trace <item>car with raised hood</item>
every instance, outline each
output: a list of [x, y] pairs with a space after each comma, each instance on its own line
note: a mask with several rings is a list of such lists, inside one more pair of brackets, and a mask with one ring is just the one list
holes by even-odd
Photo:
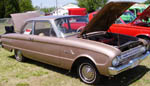
[[[148, 41], [149, 43], [150, 39], [150, 5], [148, 8], [147, 6], [147, 10], [146, 8], [141, 14], [140, 13], [138, 17], [135, 17], [132, 12], [128, 11], [124, 12], [122, 16], [121, 14], [121, 17], [117, 19], [114, 23], [115, 24], [112, 24], [108, 31], [115, 33], [117, 33], [127, 35], [136, 37], [144, 39]], [[91, 20], [93, 17], [90, 18], [90, 19]], [[95, 14], [98, 12], [93, 13]]]
[[[124, 24], [132, 22], [136, 17], [131, 11], [128, 10], [126, 11], [117, 19], [115, 23], [118, 24]], [[92, 18], [96, 15], [98, 11], [94, 11], [96, 12], [89, 13], [89, 18], [88, 16], [90, 22]]]
[[150, 41], [150, 20], [149, 22], [150, 18], [150, 6], [142, 12], [137, 18], [133, 19], [131, 20], [133, 21], [129, 21], [130, 23], [113, 24], [110, 28], [109, 31], [113, 32], [114, 33], [118, 33], [127, 35], [136, 37], [146, 39], [144, 40]]
[[122, 72], [133, 68], [139, 65], [140, 62], [149, 56], [149, 53], [147, 49], [147, 41], [133, 37], [114, 33], [110, 32], [107, 32], [108, 29], [123, 12], [135, 3], [132, 2], [110, 2], [102, 8], [94, 18], [86, 25], [82, 31], [80, 30], [83, 28], [82, 24], [76, 27], [72, 28], [72, 23], [78, 22], [83, 22], [87, 23], [87, 19], [82, 16], [55, 16], [39, 17], [28, 19], [21, 29], [21, 33], [11, 33], [2, 35], [2, 47], [10, 51], [14, 50], [16, 61], [24, 61], [28, 58], [42, 62], [59, 67], [72, 71], [76, 71], [80, 79], [84, 82], [88, 84], [94, 84], [101, 81], [100, 80], [104, 76], [113, 76], [118, 74]]

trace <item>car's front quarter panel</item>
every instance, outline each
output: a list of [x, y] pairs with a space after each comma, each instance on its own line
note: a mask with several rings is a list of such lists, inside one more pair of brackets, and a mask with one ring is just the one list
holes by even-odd
[[61, 65], [61, 67], [67, 69], [71, 70], [72, 67], [76, 61], [76, 60], [81, 59], [80, 61], [83, 62], [85, 61], [80, 58], [84, 58], [92, 61], [95, 65], [100, 73], [100, 74], [107, 75], [108, 75], [108, 67], [112, 66], [111, 65], [112, 58], [111, 58], [104, 54], [100, 53], [94, 51], [81, 48], [75, 47], [75, 46], [73, 47], [64, 45], [62, 49], [60, 49], [61, 51], [61, 57], [59, 61], [60, 61]]
[[108, 68], [109, 67], [112, 65], [112, 58], [111, 58], [105, 54], [100, 53], [89, 50], [88, 51], [83, 49], [78, 50], [80, 51], [79, 56], [78, 55], [76, 59], [83, 57], [88, 59], [92, 61], [95, 65], [100, 74], [108, 76], [109, 75]]
[[[63, 51], [67, 51], [69, 52], [64, 53], [64, 57], [69, 58], [73, 60], [72, 62], [75, 62], [77, 59], [82, 58], [83, 58], [83, 57], [88, 59], [92, 61], [95, 65], [100, 73], [104, 75], [109, 75], [108, 68], [109, 67], [112, 65], [112, 61], [115, 57], [121, 53], [119, 50], [111, 46], [101, 43], [82, 39], [78, 38], [70, 38], [72, 39], [68, 38], [70, 39], [64, 39], [65, 43], [61, 44], [66, 48], [62, 48], [65, 50]], [[70, 65], [69, 70], [71, 67]], [[74, 63], [70, 63], [72, 64]]]

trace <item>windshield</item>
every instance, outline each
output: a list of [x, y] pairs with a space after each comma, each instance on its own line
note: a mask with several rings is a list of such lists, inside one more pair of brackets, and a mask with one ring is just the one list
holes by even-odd
[[61, 36], [62, 34], [64, 38], [65, 37], [77, 34], [78, 33], [85, 27], [88, 22], [88, 20], [86, 16], [70, 16], [72, 17], [62, 18], [55, 20], [56, 25], [61, 34]]
[[133, 22], [131, 21], [135, 20], [136, 17], [135, 16], [132, 12], [128, 11], [126, 12], [124, 12], [123, 15], [121, 15], [122, 20], [127, 24]]

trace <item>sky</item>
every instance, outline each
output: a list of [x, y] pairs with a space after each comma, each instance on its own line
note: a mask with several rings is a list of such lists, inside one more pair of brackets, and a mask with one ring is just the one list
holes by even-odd
[[44, 7], [52, 7], [56, 6], [56, 1], [57, 1], [58, 4], [57, 4], [59, 7], [69, 3], [76, 3], [76, 0], [33, 0], [32, 1], [33, 6], [39, 6], [43, 8]]
[[[47, 7], [52, 7], [56, 6], [56, 1], [57, 1], [58, 5], [57, 3], [58, 7], [60, 7], [66, 4], [71, 3], [77, 3], [76, 0], [36, 0], [32, 0], [33, 7], [34, 6], [38, 6], [42, 8]], [[129, 1], [142, 2], [147, 1], [145, 0], [109, 0], [112, 1]]]

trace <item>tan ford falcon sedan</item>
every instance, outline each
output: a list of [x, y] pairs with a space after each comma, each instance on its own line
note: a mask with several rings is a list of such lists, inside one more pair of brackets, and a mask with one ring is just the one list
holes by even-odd
[[129, 36], [113, 33], [107, 31], [109, 28], [122, 13], [127, 9], [135, 3], [132, 2], [110, 2], [102, 8], [88, 24], [87, 18], [83, 16], [53, 16], [39, 17], [27, 19], [25, 23], [22, 27], [20, 33], [13, 33], [5, 34], [1, 36], [2, 43], [2, 47], [10, 51], [14, 51], [16, 60], [19, 61], [24, 61], [28, 58], [59, 67], [70, 70], [76, 71], [80, 79], [84, 82], [88, 84], [94, 84], [101, 81], [100, 80], [102, 76], [113, 76], [118, 74], [122, 72], [133, 68], [139, 65], [140, 62], [149, 56], [148, 47], [148, 43], [144, 40]]

